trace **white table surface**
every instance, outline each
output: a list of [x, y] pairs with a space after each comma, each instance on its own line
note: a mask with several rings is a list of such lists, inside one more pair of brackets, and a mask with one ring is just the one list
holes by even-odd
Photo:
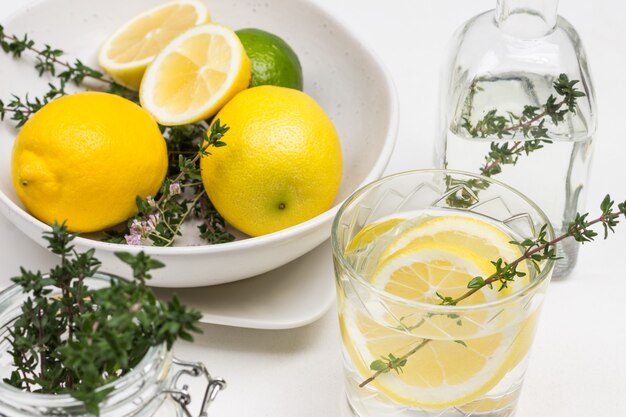
[[[613, 417], [626, 415], [626, 322], [623, 308], [626, 291], [626, 269], [621, 262], [626, 246], [626, 224], [611, 240], [583, 246], [578, 267], [565, 282], [552, 282], [535, 342], [517, 417]], [[203, 325], [204, 334], [193, 344], [179, 344], [176, 354], [184, 359], [203, 361], [214, 374], [225, 377], [229, 384], [211, 410], [212, 416], [253, 417], [328, 417], [345, 415], [340, 359], [340, 340], [334, 308], [315, 323], [299, 329], [275, 331], [253, 330], [212, 325]], [[430, 166], [435, 128], [438, 79], [447, 41], [454, 29], [469, 17], [494, 6], [496, 0], [442, 0], [425, 2], [414, 0], [316, 0], [352, 28], [387, 64], [395, 80], [399, 94], [401, 114], [398, 144], [388, 168], [387, 173]], [[561, 2], [560, 13], [576, 26], [585, 44], [595, 81], [600, 120], [588, 200], [594, 209], [604, 194], [611, 190], [616, 198], [626, 199], [624, 162], [626, 155], [626, 136], [621, 129], [625, 110], [620, 98], [626, 91], [626, 85], [618, 83], [626, 73], [625, 44], [626, 3], [608, 0], [570, 0]], [[43, 269], [53, 263], [53, 257], [27, 239], [0, 215], [0, 285], [5, 286], [21, 265]], [[32, 0], [0, 0], [0, 21], [14, 11]], [[191, 393], [200, 394], [195, 386]]]

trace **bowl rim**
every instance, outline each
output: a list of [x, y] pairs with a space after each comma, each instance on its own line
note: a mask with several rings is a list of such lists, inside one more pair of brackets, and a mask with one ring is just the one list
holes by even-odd
[[[76, 244], [108, 252], [122, 250], [134, 253], [142, 251], [149, 255], [193, 255], [211, 253], [217, 254], [248, 249], [273, 244], [305, 234], [322, 224], [329, 223], [349, 196], [343, 199], [324, 212], [306, 221], [282, 230], [264, 235], [221, 244], [188, 246], [159, 247], [144, 245], [137, 246], [104, 242], [77, 236], [75, 240]], [[389, 123], [386, 130], [384, 144], [374, 164], [365, 177], [350, 194], [381, 177], [389, 162], [397, 141], [399, 118], [398, 110], [399, 104], [397, 91], [391, 73], [377, 53], [367, 44], [363, 42], [349, 26], [312, 0], [300, 0], [322, 15], [330, 25], [341, 28], [348, 37], [352, 39], [380, 70], [389, 102]], [[0, 202], [5, 206], [6, 214], [14, 213], [27, 222], [38, 228], [42, 233], [51, 230], [51, 226], [37, 219], [15, 203], [0, 189]], [[9, 22], [24, 13], [32, 7], [51, 0], [38, 0], [2, 19], [4, 23]], [[38, 242], [42, 239], [34, 239]]]

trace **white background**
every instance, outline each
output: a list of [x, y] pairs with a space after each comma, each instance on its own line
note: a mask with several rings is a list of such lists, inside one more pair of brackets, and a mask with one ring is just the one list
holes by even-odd
[[[552, 283], [544, 310], [517, 416], [526, 417], [613, 417], [626, 415], [626, 269], [623, 264], [626, 251], [626, 230], [621, 230], [609, 241], [583, 246], [577, 270], [565, 281]], [[204, 333], [193, 345], [183, 344], [177, 347], [177, 355], [185, 359], [203, 361], [214, 374], [227, 378], [229, 385], [212, 409], [212, 416], [303, 417], [341, 416], [344, 406], [340, 359], [340, 343], [335, 309], [313, 324], [296, 330], [266, 331], [204, 325]], [[441, 64], [451, 34], [465, 19], [495, 6], [495, 0], [444, 0], [432, 1], [408, 0], [316, 0], [355, 31], [384, 61], [394, 77], [399, 94], [401, 115], [398, 144], [387, 173], [430, 166], [435, 129], [438, 82]], [[625, 179], [626, 137], [624, 126], [626, 86], [626, 57], [626, 3], [614, 0], [565, 0], [560, 3], [560, 13], [574, 24], [584, 41], [595, 82], [600, 119], [588, 199], [592, 209], [609, 190], [619, 199], [626, 199]], [[0, 216], [0, 269], [1, 283], [16, 274], [21, 263], [33, 268], [51, 263], [52, 258], [25, 238], [5, 219]], [[0, 0], [0, 22], [13, 11], [28, 4], [29, 0]]]

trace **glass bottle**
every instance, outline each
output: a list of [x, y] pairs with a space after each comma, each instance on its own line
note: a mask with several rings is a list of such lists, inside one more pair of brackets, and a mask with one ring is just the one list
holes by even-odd
[[[221, 389], [225, 388], [225, 382], [219, 378], [212, 378], [202, 363], [187, 362], [176, 359], [165, 345], [150, 348], [140, 363], [130, 372], [108, 385], [114, 389], [100, 405], [100, 417], [192, 417], [188, 405], [192, 402], [187, 386], [178, 387], [179, 378], [183, 375], [205, 378], [207, 385], [205, 396], [200, 405], [200, 416], [206, 416], [206, 410]], [[21, 417], [63, 416], [70, 417], [93, 417], [85, 409], [83, 404], [69, 395], [49, 395], [22, 391], [0, 380], [0, 416]], [[0, 378], [8, 377], [12, 369], [12, 358], [7, 337], [12, 324], [21, 315], [21, 307], [28, 295], [22, 291], [21, 287], [14, 285], [0, 293]], [[91, 288], [100, 288], [109, 285], [111, 276], [98, 272], [94, 277], [85, 280], [85, 284]], [[60, 290], [50, 293], [51, 297], [60, 296]]]
[[[497, 8], [469, 19], [455, 34], [441, 86], [440, 129], [435, 151], [436, 166], [481, 173], [511, 185], [530, 197], [546, 212], [557, 235], [565, 231], [577, 212], [585, 209], [585, 197], [592, 152], [593, 139], [596, 129], [596, 107], [592, 82], [585, 53], [578, 34], [571, 24], [557, 14], [558, 0], [497, 0]], [[552, 112], [564, 112], [561, 120], [555, 120], [548, 115], [541, 117], [551, 96], [555, 99], [552, 104], [557, 105], [565, 99], [554, 86], [562, 73], [585, 95], [575, 98], [575, 106], [570, 109], [565, 102]], [[569, 238], [557, 248], [560, 257], [553, 276], [557, 279], [568, 275], [576, 264], [579, 244]], [[467, 184], [472, 193], [480, 193], [481, 184]], [[503, 151], [493, 155], [493, 149]], [[490, 114], [492, 125], [487, 124]]]

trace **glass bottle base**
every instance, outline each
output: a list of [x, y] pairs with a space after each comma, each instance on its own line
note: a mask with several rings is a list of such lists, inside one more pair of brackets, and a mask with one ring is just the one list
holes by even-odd
[[555, 262], [555, 268], [552, 277], [553, 280], [562, 280], [569, 276], [575, 267], [577, 262], [580, 243], [571, 238], [569, 238], [557, 244], [557, 255], [561, 258]]

